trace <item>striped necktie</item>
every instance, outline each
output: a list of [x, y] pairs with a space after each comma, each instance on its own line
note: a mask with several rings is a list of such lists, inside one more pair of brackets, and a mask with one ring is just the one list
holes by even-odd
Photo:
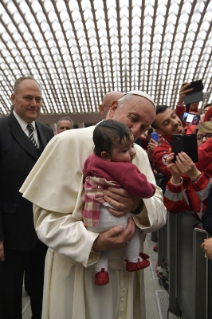
[[37, 145], [36, 141], [35, 141], [33, 133], [34, 129], [33, 125], [32, 124], [28, 124], [27, 127], [27, 128], [29, 132], [29, 136], [28, 136], [32, 142], [35, 147], [38, 148]]

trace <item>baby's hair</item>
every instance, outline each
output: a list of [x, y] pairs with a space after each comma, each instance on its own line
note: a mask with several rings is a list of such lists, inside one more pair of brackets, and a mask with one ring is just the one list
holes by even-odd
[[111, 154], [111, 147], [112, 145], [117, 143], [117, 139], [121, 146], [123, 140], [125, 139], [130, 141], [131, 139], [132, 133], [128, 127], [124, 124], [115, 120], [104, 120], [98, 124], [94, 130], [93, 135], [93, 139], [95, 147], [94, 148], [94, 152], [96, 155], [101, 157], [101, 152], [105, 151], [106, 152], [110, 154]]

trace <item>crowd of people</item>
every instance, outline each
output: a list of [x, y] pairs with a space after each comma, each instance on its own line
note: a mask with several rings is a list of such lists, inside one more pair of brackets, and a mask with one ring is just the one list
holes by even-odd
[[[144, 279], [142, 269], [149, 266], [148, 256], [143, 251], [143, 243], [146, 232], [155, 232], [166, 224], [166, 212], [177, 214], [187, 211], [193, 211], [199, 220], [199, 227], [206, 229], [212, 236], [212, 163], [211, 159], [212, 137], [212, 104], [206, 105], [200, 115], [197, 103], [184, 106], [184, 97], [190, 92], [189, 83], [183, 83], [179, 93], [179, 100], [175, 109], [165, 105], [156, 106], [151, 96], [144, 92], [136, 90], [125, 93], [117, 91], [108, 92], [99, 107], [103, 121], [95, 126], [74, 130], [74, 124], [70, 117], [60, 118], [55, 135], [51, 129], [37, 121], [42, 103], [42, 94], [40, 85], [32, 76], [26, 76], [17, 80], [11, 98], [13, 109], [10, 115], [0, 119], [0, 175], [0, 318], [5, 319], [22, 319], [21, 303], [24, 272], [29, 279], [29, 290], [33, 319], [49, 319], [71, 319], [145, 318]], [[199, 161], [195, 164], [185, 152], [172, 154], [172, 138], [173, 134], [196, 134]], [[212, 260], [212, 240], [207, 238], [201, 246], [208, 258]], [[186, 122], [185, 112], [199, 116], [192, 122]], [[158, 140], [151, 138], [151, 131], [158, 134]], [[163, 179], [163, 188], [158, 182], [162, 173]]]

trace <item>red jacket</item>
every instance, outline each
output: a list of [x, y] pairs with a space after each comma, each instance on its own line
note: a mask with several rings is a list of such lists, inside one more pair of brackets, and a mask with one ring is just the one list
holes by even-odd
[[[157, 171], [162, 173], [169, 179], [170, 179], [171, 175], [170, 171], [168, 170], [166, 160], [168, 156], [169, 152], [169, 149], [171, 149], [171, 136], [167, 135], [161, 138], [157, 147], [155, 147], [153, 154], [153, 165]], [[186, 110], [185, 106], [181, 107], [177, 105], [175, 111], [176, 115], [181, 119], [182, 115]], [[185, 127], [186, 134], [190, 134], [195, 132], [194, 131], [196, 127], [196, 125], [191, 125], [193, 126]]]
[[[193, 211], [197, 213], [200, 219], [202, 218], [202, 215], [206, 207], [207, 199], [212, 181], [212, 138], [211, 138], [198, 148], [198, 154], [199, 160], [196, 166], [201, 172], [204, 172], [196, 183], [192, 183], [188, 177], [183, 175], [183, 183], [178, 186], [174, 185], [169, 181], [167, 184], [167, 188], [164, 197], [164, 203], [168, 211], [174, 214], [180, 213], [184, 211]], [[169, 177], [171, 177], [170, 172], [165, 165], [164, 171], [169, 172]]]
[[153, 162], [157, 171], [163, 173], [169, 180], [171, 176], [171, 174], [167, 167], [167, 163], [166, 160], [169, 154], [169, 149], [171, 149], [171, 136], [167, 136], [169, 135], [165, 136], [160, 138], [158, 146], [157, 145], [154, 149], [153, 156]]
[[203, 171], [209, 174], [209, 176], [212, 176], [212, 138], [210, 138], [203, 144], [198, 148], [198, 157], [199, 159], [197, 164], [196, 162], [196, 167], [201, 171]]
[[[198, 156], [199, 160], [196, 166], [203, 173], [196, 183], [192, 183], [187, 176], [183, 176], [183, 181], [179, 186], [174, 185], [169, 181], [167, 185], [166, 191], [164, 197], [164, 203], [170, 213], [176, 214], [185, 211], [189, 211], [197, 213], [197, 214], [201, 220], [202, 215], [206, 206], [207, 199], [212, 181], [211, 176], [212, 178], [212, 138], [211, 138], [198, 148]], [[157, 170], [165, 174], [168, 179], [170, 180], [171, 174], [167, 167], [166, 158], [168, 157], [169, 151], [171, 147], [171, 136], [164, 136], [160, 141], [159, 145], [154, 149], [153, 159], [157, 166]], [[186, 128], [186, 134], [192, 133], [195, 126], [190, 126]]]
[[207, 111], [204, 118], [204, 122], [209, 121], [211, 120], [212, 114], [212, 105]]
[[[171, 136], [166, 136], [162, 137], [159, 142], [159, 145], [155, 147], [153, 155], [153, 161], [158, 172], [164, 173], [167, 178], [170, 179], [171, 175], [170, 171], [168, 170], [166, 160], [169, 154], [169, 149], [171, 149]], [[202, 145], [198, 148], [198, 156], [199, 160], [196, 164], [197, 168], [201, 171], [207, 172], [211, 177], [212, 175], [212, 138], [208, 140]], [[186, 134], [190, 134], [189, 130], [187, 128], [186, 133]]]
[[164, 203], [167, 209], [171, 213], [176, 214], [181, 213], [185, 211], [196, 212], [201, 221], [201, 219], [204, 211], [206, 207], [206, 204], [211, 185], [212, 185], [212, 180], [208, 174], [203, 173], [196, 183], [192, 183], [189, 179], [183, 179], [183, 182], [178, 186], [171, 183], [171, 181], [167, 182], [167, 187], [164, 196]]

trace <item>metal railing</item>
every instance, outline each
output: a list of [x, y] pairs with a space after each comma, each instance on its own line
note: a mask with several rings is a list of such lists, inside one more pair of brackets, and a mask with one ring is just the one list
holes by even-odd
[[212, 285], [209, 285], [209, 279], [212, 283], [212, 262], [205, 258], [203, 250], [200, 247], [201, 243], [208, 237], [207, 231], [200, 229], [194, 227], [201, 222], [193, 215], [189, 212], [184, 212], [177, 215], [168, 214], [167, 222], [166, 226], [159, 230], [158, 239], [159, 243], [158, 262], [158, 266], [162, 266], [165, 260], [168, 269], [169, 277], [169, 310], [177, 316], [182, 316], [183, 319], [212, 319], [212, 304], [210, 301], [212, 297]]

